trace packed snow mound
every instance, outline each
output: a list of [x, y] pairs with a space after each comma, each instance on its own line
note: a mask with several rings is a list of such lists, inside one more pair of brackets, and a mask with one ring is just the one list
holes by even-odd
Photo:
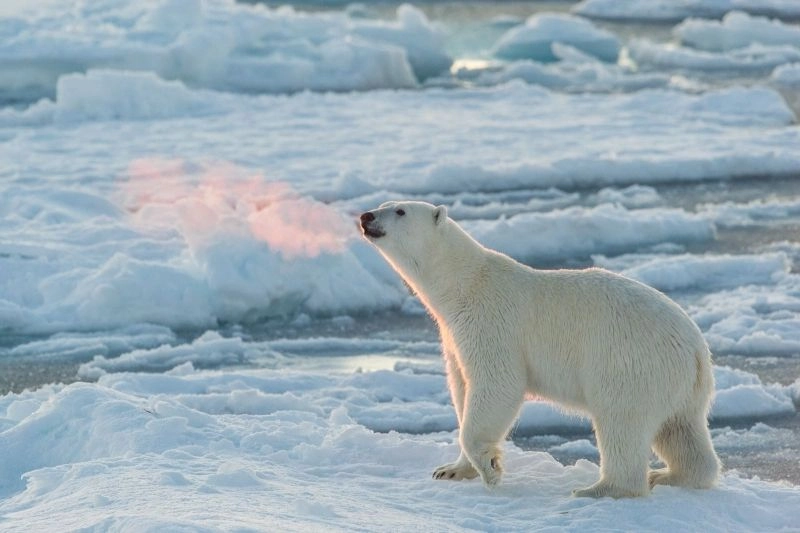
[[[61, 302], [77, 306], [77, 316], [93, 324], [119, 320], [199, 327], [218, 320], [249, 321], [262, 317], [291, 316], [303, 311], [315, 314], [328, 314], [400, 305], [406, 291], [377, 258], [344, 214], [312, 198], [300, 195], [286, 183], [262, 181], [257, 177], [236, 180], [242, 168], [181, 165], [178, 176], [173, 176], [170, 162], [144, 160], [132, 167], [120, 200], [130, 214], [129, 222], [145, 237], [178, 232], [188, 249], [189, 255], [166, 264], [134, 259], [125, 254], [115, 255], [94, 274], [81, 281]], [[199, 183], [192, 185], [186, 174], [200, 177]], [[122, 305], [115, 313], [109, 313], [110, 305]]]
[[159, 118], [201, 114], [211, 111], [206, 102], [179, 82], [169, 82], [159, 79], [154, 73], [148, 72], [134, 73], [107, 71], [90, 71], [86, 74], [70, 74], [59, 78], [56, 91], [57, 107], [55, 119], [59, 121], [69, 121], [77, 119], [117, 119], [121, 120]]
[[[386, 43], [397, 47], [404, 51], [417, 79], [424, 80], [447, 71], [452, 63], [452, 59], [444, 50], [443, 37], [428, 20], [422, 11], [408, 4], [402, 4], [397, 11], [397, 21], [393, 22], [374, 21], [369, 23], [361, 22], [353, 25], [352, 32], [370, 42]], [[405, 80], [396, 80], [395, 85], [402, 87]], [[396, 65], [398, 70], [401, 65]]]
[[762, 15], [779, 18], [796, 19], [800, 16], [800, 4], [793, 0], [620, 0], [583, 0], [571, 9], [574, 13], [584, 16], [599, 19], [629, 21], [680, 21], [689, 17], [722, 18], [726, 13], [736, 10], [756, 15]]
[[[1, 78], [0, 94], [8, 99], [24, 101], [34, 96], [53, 98], [58, 78], [65, 74], [81, 72], [94, 68], [153, 72], [163, 79], [183, 81], [188, 86], [235, 92], [278, 93], [309, 90], [336, 91], [414, 87], [421, 80], [447, 70], [452, 62], [444, 50], [441, 35], [420, 10], [409, 5], [399, 7], [395, 21], [351, 19], [346, 12], [299, 13], [288, 7], [275, 9], [227, 0], [186, 1], [162, 0], [141, 3], [130, 0], [113, 0], [100, 6], [80, 6], [70, 11], [48, 5], [28, 13], [25, 17], [0, 19], [3, 38], [0, 45], [0, 70], [14, 69], [14, 75]], [[24, 63], [25, 69], [15, 67]]]
[[793, 401], [793, 386], [785, 387], [775, 384], [764, 386], [756, 375], [727, 367], [715, 367], [714, 372], [717, 389], [715, 395], [711, 413], [711, 417], [716, 420], [724, 420], [734, 418], [755, 418], [767, 416], [790, 415], [796, 411]]
[[751, 16], [746, 13], [736, 11], [726, 14], [721, 21], [694, 18], [686, 20], [674, 28], [673, 32], [683, 44], [701, 50], [716, 52], [722, 52], [746, 47], [756, 43], [766, 45], [788, 45], [800, 47], [800, 27], [764, 17]]
[[64, 74], [57, 81], [55, 102], [44, 100], [16, 115], [21, 124], [47, 123], [51, 121], [58, 123], [71, 123], [88, 120], [143, 120], [198, 116], [219, 112], [225, 109], [223, 97], [190, 90], [182, 82], [161, 80], [155, 73], [105, 70], [90, 70], [85, 73]]
[[[266, 317], [292, 317], [303, 311], [315, 315], [333, 315], [361, 310], [400, 307], [407, 293], [400, 280], [361, 238], [347, 215], [298, 192], [283, 182], [269, 182], [257, 176], [243, 176], [242, 168], [187, 164], [182, 161], [140, 160], [133, 162], [111, 197], [117, 202], [117, 211], [100, 202], [93, 206], [83, 198], [70, 195], [60, 198], [79, 211], [84, 231], [73, 236], [73, 244], [87, 252], [40, 263], [37, 257], [10, 257], [7, 266], [18, 265], [23, 277], [4, 279], [3, 284], [8, 316], [34, 305], [39, 317], [29, 322], [31, 330], [114, 328], [148, 322], [175, 328], [207, 328], [222, 321], [249, 322]], [[47, 254], [46, 247], [28, 253]], [[18, 199], [12, 196], [7, 199], [12, 204]], [[52, 270], [60, 262], [62, 270]]]
[[616, 62], [620, 48], [619, 40], [611, 33], [595, 26], [587, 20], [566, 14], [543, 13], [531, 16], [524, 25], [514, 27], [504, 34], [493, 47], [492, 54], [505, 60], [527, 59], [543, 62], [550, 62], [558, 60], [552, 49], [554, 43], [567, 44], [587, 54], [609, 62]]
[[182, 82], [162, 80], [154, 72], [142, 72], [99, 69], [92, 69], [84, 73], [73, 73], [60, 76], [56, 84], [54, 101], [45, 99], [25, 109], [20, 110], [5, 108], [0, 111], [0, 124], [7, 126], [39, 126], [51, 123], [71, 123], [95, 120], [151, 120], [183, 117], [202, 116], [221, 112], [227, 109], [223, 95], [188, 89]]

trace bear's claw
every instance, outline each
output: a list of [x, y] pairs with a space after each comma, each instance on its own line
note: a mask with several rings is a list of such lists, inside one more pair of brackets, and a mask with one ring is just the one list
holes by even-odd
[[478, 477], [478, 473], [471, 464], [467, 463], [466, 464], [457, 462], [452, 464], [443, 465], [434, 470], [432, 477], [437, 480], [442, 479], [458, 481], [464, 479], [471, 479]]

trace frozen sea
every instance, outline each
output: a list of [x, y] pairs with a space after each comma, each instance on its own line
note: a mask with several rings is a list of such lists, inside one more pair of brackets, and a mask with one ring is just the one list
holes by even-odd
[[[225, 0], [8, 1], [0, 5], [0, 449], [0, 531], [799, 531], [800, 517], [800, 9], [796, 0], [623, 0], [395, 3], [297, 2], [293, 5]], [[702, 492], [659, 486], [645, 500], [575, 500], [570, 491], [596, 480], [598, 454], [588, 421], [541, 402], [527, 401], [506, 447], [507, 473], [500, 487], [488, 492], [478, 481], [450, 483], [429, 479], [434, 468], [457, 457], [456, 420], [446, 387], [436, 331], [418, 301], [357, 231], [355, 219], [362, 211], [399, 197], [441, 203], [477, 240], [538, 268], [602, 266], [651, 284], [679, 302], [698, 323], [713, 351], [717, 392], [710, 421], [714, 443], [726, 467], [718, 488]]]

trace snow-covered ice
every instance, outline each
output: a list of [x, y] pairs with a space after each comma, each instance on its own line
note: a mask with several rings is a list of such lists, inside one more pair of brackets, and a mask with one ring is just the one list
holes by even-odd
[[274, 9], [226, 0], [195, 0], [140, 3], [127, 0], [118, 0], [98, 5], [78, 5], [70, 9], [25, 9], [17, 16], [4, 19], [0, 44], [0, 71], [14, 74], [1, 77], [0, 94], [6, 98], [27, 99], [32, 95], [51, 96], [61, 75], [98, 68], [154, 72], [164, 79], [182, 81], [192, 86], [239, 92], [291, 92], [305, 89], [340, 90], [413, 87], [421, 80], [447, 70], [452, 60], [443, 50], [441, 36], [418, 9], [410, 5], [401, 6], [394, 21], [367, 20], [352, 18], [341, 12], [300, 13], [289, 7]]
[[[791, 369], [800, 368], [800, 188], [800, 51], [795, 0], [586, 0], [578, 4], [470, 2], [468, 11], [451, 2], [346, 6], [338, 0], [273, 7], [230, 0], [111, 0], [65, 5], [59, 0], [0, 4], [0, 361], [4, 390], [32, 389], [0, 396], [0, 529], [7, 531], [611, 530], [788, 531], [800, 523], [800, 488], [752, 478], [751, 452], [788, 465], [786, 479], [798, 482], [796, 442], [800, 381]], [[432, 468], [457, 457], [456, 424], [434, 330], [419, 302], [373, 248], [361, 240], [353, 220], [360, 212], [400, 196], [442, 204], [479, 241], [539, 267], [604, 266], [657, 287], [675, 298], [698, 324], [714, 352], [717, 393], [711, 415], [714, 443], [734, 461], [716, 489], [698, 492], [659, 486], [648, 500], [574, 500], [569, 492], [598, 478], [589, 420], [542, 401], [527, 401], [506, 447], [508, 474], [500, 488], [487, 492], [479, 482], [438, 483], [430, 479]], [[71, 368], [77, 383], [54, 384], [50, 365]], [[657, 25], [611, 24], [582, 18], [672, 21]], [[767, 379], [763, 367], [785, 369]]]
[[750, 16], [746, 13], [734, 11], [726, 14], [721, 21], [702, 19], [688, 19], [675, 27], [674, 32], [682, 43], [697, 49], [718, 52], [747, 47], [755, 43], [767, 45], [788, 45], [800, 48], [800, 27], [764, 17]]
[[666, 292], [685, 290], [702, 287], [704, 291], [756, 284], [771, 284], [784, 276], [789, 270], [791, 262], [785, 253], [776, 253], [753, 255], [719, 255], [707, 256], [658, 254], [650, 256], [640, 254], [630, 258], [619, 256], [609, 260], [602, 256], [594, 256], [595, 265], [620, 271], [626, 275]]
[[558, 57], [553, 53], [552, 46], [555, 43], [567, 44], [583, 52], [606, 61], [615, 62], [619, 53], [620, 43], [614, 34], [596, 27], [590, 22], [582, 18], [564, 14], [542, 14], [533, 16], [523, 25], [512, 28], [500, 38], [493, 48], [494, 56], [506, 59], [530, 59], [542, 62], [554, 61]]
[[[638, 501], [581, 500], [569, 497], [569, 490], [596, 480], [598, 467], [583, 459], [564, 467], [547, 453], [522, 451], [511, 443], [506, 444], [508, 476], [498, 489], [488, 492], [477, 482], [444, 483], [430, 480], [430, 470], [458, 454], [451, 431], [454, 421], [428, 411], [446, 406], [442, 375], [417, 375], [405, 372], [338, 375], [267, 371], [186, 371], [171, 374], [110, 374], [95, 384], [52, 386], [0, 399], [0, 441], [6, 458], [0, 478], [1, 509], [4, 531], [79, 529], [138, 531], [175, 530], [204, 531], [246, 529], [260, 530], [357, 529], [374, 530], [445, 529], [520, 530], [581, 527], [650, 530], [686, 524], [703, 531], [774, 530], [792, 528], [800, 518], [800, 488], [725, 475], [718, 489], [698, 492], [659, 486], [650, 499]], [[402, 408], [422, 428], [427, 422], [432, 433], [416, 434], [392, 431], [391, 419]], [[747, 383], [747, 376], [735, 376], [726, 383], [741, 402], [752, 402], [750, 391], [771, 397], [770, 392]], [[578, 440], [553, 452], [586, 453], [592, 445]], [[386, 425], [377, 432], [369, 428], [369, 420], [382, 420]], [[729, 437], [724, 433], [714, 437], [718, 444]]]
[[800, 116], [800, 62], [778, 66], [773, 72], [769, 81], [778, 89], [796, 115]]
[[456, 76], [478, 86], [490, 86], [502, 84], [515, 80], [521, 80], [529, 84], [570, 92], [627, 92], [650, 88], [668, 87], [671, 82], [670, 76], [658, 73], [641, 73], [624, 66], [607, 62], [585, 53], [570, 45], [554, 42], [549, 46], [553, 56], [560, 61], [546, 63], [530, 60], [518, 60], [481, 69], [462, 69], [456, 71]]
[[753, 72], [771, 72], [774, 68], [786, 64], [800, 61], [800, 48], [789, 45], [763, 45], [757, 43], [719, 53], [684, 47], [676, 47], [670, 43], [664, 44], [654, 43], [646, 39], [636, 39], [629, 43], [630, 57], [640, 65], [650, 68], [666, 68], [730, 73]]
[[629, 0], [583, 0], [572, 8], [573, 12], [584, 16], [602, 19], [626, 21], [680, 21], [689, 17], [720, 18], [729, 12], [737, 10], [753, 14], [796, 19], [800, 16], [800, 6], [793, 0]]
[[[798, 129], [787, 127], [795, 118], [776, 91], [764, 88], [728, 89], [694, 96], [659, 89], [626, 95], [562, 95], [514, 84], [492, 89], [339, 95], [307, 93], [295, 96], [233, 96], [187, 89], [143, 73], [111, 74], [92, 70], [76, 84], [63, 83], [64, 99], [55, 101], [54, 124], [4, 128], [11, 136], [0, 147], [7, 160], [2, 185], [2, 262], [8, 275], [0, 283], [0, 315], [12, 330], [48, 332], [66, 328], [115, 328], [142, 322], [203, 329], [220, 321], [247, 321], [305, 313], [327, 315], [400, 307], [405, 299], [404, 286], [372, 249], [359, 240], [350, 216], [390, 197], [553, 187], [566, 189], [785, 174], [800, 166]], [[606, 252], [620, 253], [664, 241], [686, 244], [711, 239], [714, 223], [680, 209], [653, 207], [649, 211], [604, 204], [592, 208], [569, 206], [549, 212], [472, 221], [466, 226], [487, 244], [522, 257], [553, 261]], [[174, 102], [175, 91], [188, 93], [210, 115]], [[511, 242], [508, 227], [538, 234], [533, 240]], [[147, 100], [131, 97], [140, 78], [150, 83]], [[395, 149], [378, 160], [372, 155], [385, 137]], [[388, 124], [404, 124], [409, 137], [402, 143]], [[6, 119], [42, 110], [6, 111]], [[441, 148], [434, 151], [426, 140], [433, 134]], [[407, 106], [417, 109], [420, 116], [408, 121]], [[475, 127], [487, 129], [480, 139], [471, 134]], [[516, 110], [522, 107], [532, 110], [521, 120]], [[205, 139], [214, 137], [212, 160]], [[119, 97], [94, 98], [96, 90]], [[96, 148], [113, 143], [115, 154]], [[160, 156], [167, 145], [171, 157]]]

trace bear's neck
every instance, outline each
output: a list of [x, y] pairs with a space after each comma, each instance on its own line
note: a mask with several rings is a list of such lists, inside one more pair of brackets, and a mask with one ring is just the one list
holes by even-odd
[[404, 277], [429, 311], [440, 322], [462, 311], [474, 292], [476, 286], [484, 276], [488, 251], [470, 236], [454, 222], [448, 220], [447, 238], [421, 262], [414, 271], [405, 273]]

